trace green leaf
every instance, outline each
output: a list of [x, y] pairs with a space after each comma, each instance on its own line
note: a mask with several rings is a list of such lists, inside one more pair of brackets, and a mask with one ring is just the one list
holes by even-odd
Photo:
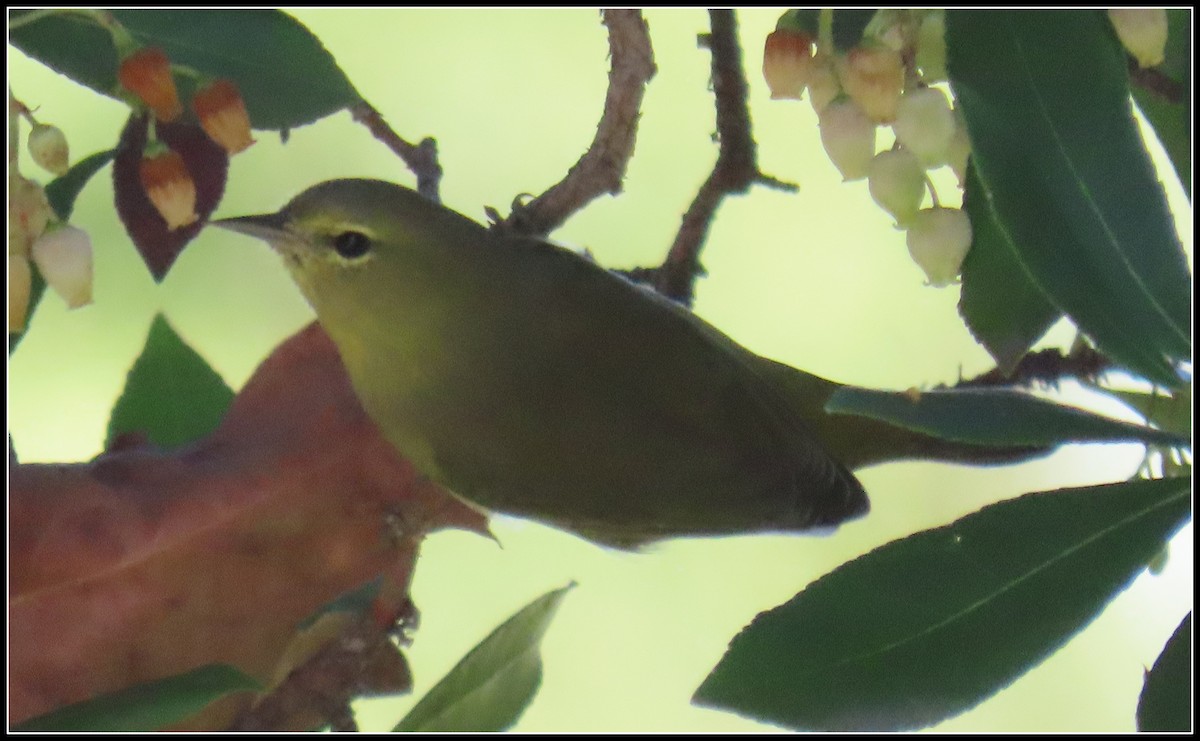
[[1190, 437], [1106, 417], [1080, 409], [1048, 401], [1023, 392], [1004, 389], [950, 389], [926, 391], [914, 395], [904, 392], [893, 392], [846, 386], [834, 391], [825, 408], [828, 413], [864, 416], [947, 440], [978, 445], [1045, 446], [1069, 442], [1113, 442], [1135, 440], [1153, 444], [1177, 446], [1190, 444]]
[[987, 349], [1003, 372], [1009, 373], [1021, 358], [1062, 315], [1048, 300], [1022, 267], [1004, 231], [998, 224], [974, 166], [969, 164], [962, 205], [972, 224], [973, 240], [962, 266], [962, 283], [959, 311], [975, 339]]
[[1167, 9], [1168, 27], [1168, 38], [1164, 53], [1164, 61], [1155, 68], [1177, 82], [1188, 84], [1193, 63], [1191, 52], [1191, 38], [1192, 10], [1188, 8]]
[[89, 180], [114, 158], [115, 150], [108, 150], [91, 155], [79, 161], [66, 172], [46, 185], [45, 190], [48, 199], [57, 216], [63, 221], [69, 221], [77, 197]]
[[804, 8], [802, 9], [792, 9], [784, 12], [777, 22], [776, 28], [783, 28], [804, 31], [814, 38], [818, 36], [820, 10], [815, 8]]
[[563, 598], [574, 584], [543, 595], [515, 614], [473, 649], [434, 687], [427, 693], [395, 728], [395, 732], [492, 732], [505, 730], [515, 723], [536, 692], [541, 680], [540, 642]]
[[[44, 189], [48, 200], [55, 213], [61, 221], [69, 221], [76, 199], [88, 181], [114, 157], [114, 150], [94, 154], [78, 162], [65, 173], [47, 184]], [[26, 325], [28, 327], [47, 285], [32, 261], [32, 281]], [[9, 353], [10, 357], [26, 332], [9, 333]]]
[[1191, 197], [1191, 126], [1190, 103], [1186, 99], [1180, 102], [1170, 102], [1155, 94], [1142, 88], [1134, 87], [1131, 92], [1139, 108], [1151, 126], [1167, 154], [1185, 192]]
[[855, 47], [861, 40], [865, 29], [877, 12], [875, 9], [857, 9], [853, 10], [835, 10], [833, 14], [833, 39], [836, 49], [840, 51], [846, 51]]
[[233, 692], [262, 689], [257, 681], [231, 666], [220, 664], [211, 664], [171, 677], [130, 687], [119, 691], [67, 706], [17, 725], [14, 730], [24, 731], [93, 732], [141, 732], [158, 730], [186, 719], [220, 697]]
[[1191, 613], [1189, 612], [1168, 641], [1153, 667], [1147, 674], [1137, 709], [1137, 727], [1140, 732], [1186, 732], [1191, 730], [1192, 679], [1191, 672]]
[[377, 576], [362, 585], [339, 596], [319, 607], [297, 625], [298, 629], [303, 630], [311, 627], [326, 615], [337, 613], [364, 614], [369, 611], [380, 592], [383, 581], [382, 576]]
[[107, 433], [106, 448], [112, 445], [118, 435], [131, 432], [144, 432], [151, 443], [166, 449], [174, 448], [207, 435], [218, 426], [234, 395], [218, 374], [176, 334], [163, 316], [156, 315], [141, 355], [135, 362], [128, 375], [124, 391], [113, 407]]
[[1163, 479], [1029, 494], [990, 506], [946, 526], [895, 541], [842, 566], [812, 584], [785, 605], [758, 616], [731, 644], [727, 653], [697, 691], [694, 701], [794, 728], [833, 731], [889, 731], [926, 727], [966, 710], [1007, 685], [1061, 646], [1137, 576], [1160, 547], [1190, 517], [1190, 479]]
[[[238, 84], [253, 126], [260, 129], [286, 129], [310, 123], [355, 103], [360, 97], [318, 38], [294, 18], [278, 10], [114, 10], [112, 15], [143, 45], [162, 47], [174, 65], [184, 65], [212, 77], [226, 77]], [[62, 74], [102, 94], [119, 98], [117, 75], [118, 58], [109, 33], [93, 17], [83, 13], [65, 12], [43, 17], [10, 31], [10, 42], [30, 56]], [[175, 74], [182, 102], [190, 101], [196, 82], [192, 76]], [[12, 20], [18, 23], [22, 14], [13, 13]]]
[[1141, 392], [1107, 388], [1091, 385], [1098, 391], [1118, 399], [1140, 414], [1150, 423], [1159, 428], [1186, 438], [1192, 430], [1192, 395], [1190, 389], [1176, 391], [1172, 396], [1159, 392]]
[[1174, 366], [1190, 356], [1190, 275], [1164, 194], [1132, 116], [1125, 59], [1101, 12], [1040, 11], [953, 11], [946, 13], [949, 78], [968, 127], [974, 163], [998, 221], [1023, 265], [1043, 292], [1108, 354], [1139, 375], [1171, 388], [1182, 384]]

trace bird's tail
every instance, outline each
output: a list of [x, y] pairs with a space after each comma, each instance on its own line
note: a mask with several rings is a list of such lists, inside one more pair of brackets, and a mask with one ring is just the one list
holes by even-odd
[[792, 410], [807, 422], [831, 456], [852, 471], [881, 463], [903, 460], [926, 460], [952, 462], [973, 465], [994, 465], [1020, 462], [1047, 454], [1051, 450], [1043, 447], [1018, 447], [984, 446], [945, 440], [867, 417], [844, 414], [829, 414], [824, 408], [832, 394], [843, 385], [766, 358], [761, 358], [761, 374], [775, 384]]

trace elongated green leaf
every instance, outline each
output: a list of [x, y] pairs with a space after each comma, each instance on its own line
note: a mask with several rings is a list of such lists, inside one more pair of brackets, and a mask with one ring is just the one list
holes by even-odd
[[728, 652], [698, 690], [693, 701], [799, 729], [879, 731], [921, 728], [960, 713], [1002, 688], [1054, 651], [1088, 622], [1143, 569], [1148, 561], [1190, 516], [1190, 479], [1169, 479], [1035, 493], [990, 506], [951, 524], [890, 543], [829, 573], [782, 606], [757, 617], [731, 644]]
[[1110, 442], [1134, 440], [1163, 445], [1189, 445], [1187, 436], [1113, 419], [1039, 398], [1023, 392], [1000, 389], [970, 389], [936, 390], [914, 394], [867, 389], [847, 386], [835, 391], [826, 405], [826, 411], [839, 414], [852, 414], [873, 418], [947, 440], [982, 445], [1046, 446], [1070, 442]]
[[[52, 208], [60, 220], [69, 221], [77, 197], [89, 180], [113, 158], [114, 152], [111, 150], [94, 154], [78, 162], [64, 174], [46, 185], [45, 191]], [[27, 318], [27, 326], [40, 302], [46, 285], [44, 280], [34, 265]], [[9, 333], [9, 355], [11, 355], [24, 335], [24, 331], [17, 333]]]
[[1139, 392], [1093, 386], [1097, 390], [1118, 399], [1140, 414], [1149, 422], [1161, 429], [1183, 436], [1189, 435], [1192, 428], [1192, 395], [1190, 389], [1179, 390], [1172, 395], [1153, 392]]
[[14, 729], [19, 731], [128, 732], [155, 731], [186, 719], [223, 695], [238, 691], [262, 689], [258, 682], [231, 666], [213, 663], [179, 675], [132, 687], [65, 707], [21, 724]]
[[[185, 65], [212, 77], [227, 77], [238, 84], [253, 126], [262, 129], [285, 129], [306, 124], [351, 105], [360, 97], [317, 38], [295, 19], [278, 10], [116, 10], [112, 15], [142, 44], [162, 47], [174, 64]], [[29, 55], [66, 76], [105, 95], [118, 97], [117, 71], [118, 59], [109, 33], [87, 14], [64, 12], [22, 23], [22, 13], [13, 13], [10, 42]], [[189, 75], [175, 75], [182, 101], [190, 100], [196, 81]]]
[[947, 13], [947, 58], [950, 80], [967, 123], [974, 162], [998, 220], [1023, 265], [1043, 292], [1106, 352], [1138, 374], [1173, 388], [1182, 384], [1173, 366], [1190, 355], [1190, 276], [1163, 192], [1132, 117], [1125, 59], [1102, 13], [1091, 11], [954, 11]]
[[1137, 710], [1137, 726], [1141, 732], [1185, 732], [1191, 730], [1191, 705], [1193, 700], [1191, 666], [1191, 612], [1180, 624], [1167, 643], [1151, 670], [1147, 673]]
[[396, 727], [394, 731], [449, 732], [484, 732], [503, 731], [516, 722], [536, 692], [541, 680], [540, 642], [563, 598], [573, 584], [539, 597], [510, 618], [467, 654], [437, 685], [428, 692]]
[[150, 442], [162, 448], [172, 448], [198, 439], [216, 428], [235, 395], [214, 370], [177, 335], [164, 318], [160, 315], [155, 317], [142, 353], [129, 372], [125, 388], [113, 408], [107, 432], [106, 447], [110, 446], [119, 434], [134, 432], [145, 433]]
[[1186, 99], [1178, 102], [1171, 102], [1152, 92], [1134, 87], [1132, 94], [1139, 108], [1151, 126], [1166, 152], [1185, 192], [1190, 196], [1191, 192], [1191, 126], [1190, 103]]
[[1062, 315], [1049, 301], [1020, 264], [1006, 234], [999, 226], [972, 163], [968, 168], [962, 205], [971, 220], [973, 240], [962, 266], [962, 285], [959, 309], [966, 325], [976, 340], [986, 348], [1003, 372], [1010, 372], [1019, 360]]

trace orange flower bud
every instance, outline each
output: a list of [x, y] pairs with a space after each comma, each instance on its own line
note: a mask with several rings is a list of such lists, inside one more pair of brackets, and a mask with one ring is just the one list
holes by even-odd
[[904, 82], [904, 65], [899, 53], [884, 46], [861, 46], [853, 49], [843, 58], [839, 59], [838, 73], [844, 90], [873, 121], [884, 123], [889, 123], [895, 119], [898, 105]]
[[813, 67], [813, 39], [802, 31], [780, 28], [769, 34], [766, 39], [763, 62], [763, 74], [771, 93], [772, 99], [800, 99], [807, 84]]
[[140, 179], [147, 195], [159, 213], [165, 220], [169, 229], [174, 229], [194, 223], [199, 218], [195, 211], [196, 199], [196, 188], [181, 156], [175, 152], [168, 149], [156, 155], [143, 158], [140, 165]]
[[171, 72], [169, 59], [161, 49], [156, 47], [143, 47], [123, 60], [118, 71], [118, 78], [122, 86], [137, 95], [147, 107], [151, 109], [159, 120], [168, 122], [173, 121], [181, 115], [182, 108]]
[[244, 150], [254, 143], [251, 133], [250, 124], [244, 103], [236, 84], [226, 79], [221, 79], [197, 91], [192, 101], [192, 106], [204, 130], [212, 140], [219, 144], [232, 155]]

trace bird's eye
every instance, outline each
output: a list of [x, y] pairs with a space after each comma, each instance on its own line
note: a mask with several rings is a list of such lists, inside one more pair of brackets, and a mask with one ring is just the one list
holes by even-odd
[[347, 259], [355, 259], [363, 256], [371, 249], [372, 241], [367, 235], [356, 231], [347, 231], [339, 234], [334, 238], [333, 243], [334, 248], [338, 254]]

